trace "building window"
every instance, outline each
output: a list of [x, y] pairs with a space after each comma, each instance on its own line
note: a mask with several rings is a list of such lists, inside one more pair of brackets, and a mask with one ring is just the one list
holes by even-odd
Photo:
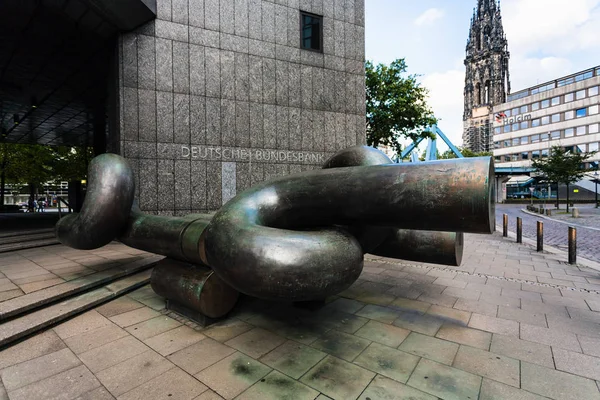
[[549, 107], [550, 103], [551, 102], [547, 99], [541, 102], [541, 108], [545, 108]]
[[494, 142], [494, 147], [495, 149], [499, 149], [501, 146], [500, 147], [500, 142]]
[[555, 131], [551, 132], [551, 135], [552, 139], [560, 139], [561, 137], [561, 132], [559, 131]]
[[531, 143], [535, 143], [540, 141], [540, 135], [532, 135], [531, 138]]
[[553, 114], [551, 117], [551, 122], [554, 123], [560, 122], [560, 114]]
[[598, 133], [599, 131], [599, 124], [595, 123], [597, 124], [592, 124], [588, 125], [588, 133], [592, 134], [593, 133]]
[[588, 89], [588, 96], [595, 96], [599, 94], [599, 88], [600, 87], [596, 86]]
[[494, 132], [496, 134], [500, 134], [502, 132], [502, 128], [500, 127], [495, 127]]
[[536, 159], [540, 157], [540, 152], [538, 151], [532, 151], [532, 159]]
[[576, 117], [579, 118], [587, 116], [587, 109], [585, 108], [581, 108], [576, 110]]
[[549, 139], [549, 134], [547, 133], [543, 133], [545, 134], [541, 134], [541, 141], [548, 141]]
[[529, 110], [528, 109], [527, 105], [523, 105], [525, 106], [521, 106], [520, 109], [520, 113], [525, 113]]
[[518, 161], [518, 156], [517, 154], [513, 154], [512, 157], [512, 161]]
[[576, 98], [577, 100], [585, 98], [586, 94], [585, 88], [576, 92]]
[[531, 127], [536, 127], [540, 126], [540, 120], [538, 117], [537, 119], [533, 119], [531, 122]]
[[528, 152], [522, 152], [521, 155], [521, 159], [523, 160], [527, 160], [528, 158]]
[[591, 115], [598, 114], [599, 110], [599, 105], [597, 104], [595, 105], [593, 105], [588, 108], [588, 114]]
[[519, 138], [513, 138], [512, 141], [512, 145], [515, 146], [519, 145]]
[[568, 111], [564, 113], [564, 120], [569, 120], [574, 118], [574, 111]]
[[588, 146], [588, 152], [591, 152], [598, 151], [599, 147], [598, 143], [597, 142], [595, 143], [589, 143]]
[[511, 115], [511, 110], [507, 110], [502, 112], [504, 113], [506, 117], [510, 117]]
[[323, 27], [322, 20], [322, 16], [320, 16], [303, 12], [300, 12], [301, 26], [301, 48], [315, 51], [322, 52], [322, 33]]
[[511, 144], [510, 140], [505, 140], [503, 144], [503, 147], [506, 148], [511, 146]]
[[515, 116], [519, 114], [519, 108], [513, 108], [511, 111], [512, 116]]
[[531, 110], [534, 111], [538, 110], [540, 107], [540, 103], [538, 102], [536, 102], [531, 104]]
[[527, 129], [528, 127], [528, 121], [524, 121], [520, 122], [520, 129]]
[[542, 149], [541, 152], [541, 156], [543, 157], [547, 157], [549, 153], [549, 150], [547, 149]]
[[580, 136], [581, 135], [585, 135], [586, 133], [586, 126], [581, 126], [576, 128], [576, 135]]
[[566, 129], [565, 130], [565, 136], [564, 136], [565, 138], [569, 137], [573, 137], [574, 135], [574, 128], [568, 128]]
[[567, 93], [569, 94], [565, 94], [564, 99], [565, 104], [566, 102], [570, 102], [574, 100], [574, 93]]
[[495, 156], [494, 158], [495, 162], [501, 162], [501, 157], [499, 156]]
[[551, 99], [551, 105], [554, 106], [559, 105], [560, 103], [560, 97], [558, 96]]
[[512, 123], [512, 130], [513, 132], [519, 130], [519, 125], [518, 123], [514, 123], [513, 125]]
[[511, 130], [510, 128], [512, 127], [509, 125], [504, 125], [503, 128], [503, 132], [506, 133], [510, 132]]
[[543, 116], [541, 119], [541, 124], [544, 125], [549, 124], [550, 122], [550, 116]]
[[523, 137], [520, 138], [520, 143], [521, 145], [526, 144], [528, 144], [529, 140], [528, 141], [529, 137], [527, 136]]

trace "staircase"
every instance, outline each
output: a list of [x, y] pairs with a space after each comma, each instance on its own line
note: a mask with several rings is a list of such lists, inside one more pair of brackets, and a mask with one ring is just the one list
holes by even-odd
[[45, 229], [38, 229], [14, 231], [0, 233], [0, 253], [37, 247], [59, 244], [59, 242], [56, 238], [53, 228], [49, 228]]

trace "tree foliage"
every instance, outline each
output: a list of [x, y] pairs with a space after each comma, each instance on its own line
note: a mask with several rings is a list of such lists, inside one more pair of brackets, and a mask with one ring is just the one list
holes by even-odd
[[[468, 148], [464, 147], [459, 147], [459, 150], [464, 157], [476, 157], [493, 156], [492, 152], [475, 152]], [[455, 154], [451, 151], [453, 150], [448, 149], [437, 158], [444, 159], [450, 159], [457, 158]]]
[[[581, 153], [569, 151], [559, 146], [552, 146], [549, 157], [544, 157], [533, 160], [532, 165], [537, 171], [542, 182], [562, 184], [566, 184], [567, 188], [567, 212], [569, 209], [569, 185], [582, 179], [588, 170], [583, 167], [585, 162], [597, 152]], [[557, 191], [557, 205], [559, 200]]]
[[78, 180], [86, 178], [88, 161], [93, 157], [91, 148], [54, 147], [39, 145], [4, 143], [0, 143], [0, 206], [4, 204], [5, 185], [9, 184], [22, 186], [29, 185], [31, 194], [34, 195], [37, 187], [46, 183], [62, 181]]
[[428, 91], [417, 82], [416, 75], [404, 76], [407, 66], [404, 59], [397, 59], [388, 66], [384, 64], [373, 65], [370, 61], [366, 61], [366, 120], [367, 144], [376, 147], [380, 145], [392, 146], [397, 153], [401, 153], [401, 145], [398, 140], [403, 137], [415, 140], [422, 137], [426, 138], [431, 135], [424, 130], [429, 126], [435, 124], [437, 120], [427, 103]]

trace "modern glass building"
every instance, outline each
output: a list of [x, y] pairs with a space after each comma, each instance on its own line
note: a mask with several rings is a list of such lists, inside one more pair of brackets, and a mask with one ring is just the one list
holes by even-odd
[[[533, 159], [548, 156], [551, 146], [560, 146], [576, 152], [591, 152], [599, 150], [600, 134], [599, 92], [600, 80], [600, 65], [580, 72], [510, 94], [506, 102], [493, 107], [493, 153], [497, 167], [529, 167]], [[600, 153], [590, 157], [590, 164], [596, 165], [600, 159]]]

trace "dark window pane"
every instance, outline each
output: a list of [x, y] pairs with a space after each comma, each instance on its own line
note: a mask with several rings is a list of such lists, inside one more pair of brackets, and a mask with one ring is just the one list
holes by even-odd
[[302, 23], [301, 32], [302, 48], [314, 50], [321, 51], [321, 42], [322, 22], [322, 18], [318, 16], [310, 15], [302, 13], [301, 16], [301, 25]]

